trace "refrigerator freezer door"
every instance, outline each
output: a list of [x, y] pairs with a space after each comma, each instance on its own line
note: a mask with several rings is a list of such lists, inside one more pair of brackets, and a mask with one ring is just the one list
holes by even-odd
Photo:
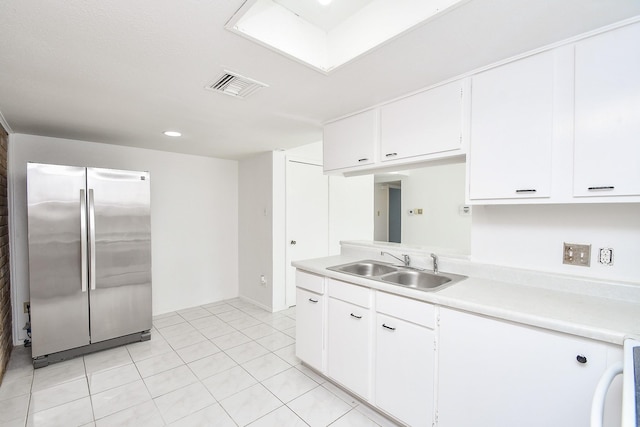
[[32, 357], [37, 357], [89, 344], [89, 319], [88, 292], [83, 287], [82, 273], [81, 230], [83, 223], [81, 217], [86, 214], [83, 209], [84, 205], [81, 200], [85, 193], [85, 168], [29, 163], [27, 181], [30, 294], [32, 333]]
[[151, 237], [150, 214], [150, 186], [148, 173], [92, 168], [87, 168], [88, 211], [95, 213], [95, 217], [89, 217], [89, 238], [90, 266], [95, 266], [93, 271], [89, 271], [90, 317], [91, 342], [94, 343], [150, 329], [151, 325]]

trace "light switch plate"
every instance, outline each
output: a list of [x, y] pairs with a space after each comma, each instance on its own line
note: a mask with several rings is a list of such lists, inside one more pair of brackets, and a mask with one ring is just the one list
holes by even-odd
[[590, 267], [590, 255], [591, 245], [580, 244], [566, 243], [565, 241], [563, 252], [563, 264], [574, 265], [579, 266]]

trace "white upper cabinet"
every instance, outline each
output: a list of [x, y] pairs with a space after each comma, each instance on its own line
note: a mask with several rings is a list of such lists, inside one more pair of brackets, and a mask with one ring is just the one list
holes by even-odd
[[379, 111], [376, 109], [367, 111], [324, 125], [323, 145], [324, 171], [374, 164], [375, 160], [376, 148], [378, 144], [379, 130]]
[[469, 199], [474, 200], [550, 197], [551, 191], [553, 128], [554, 77], [554, 53], [550, 51], [516, 61], [473, 76], [472, 80], [471, 125], [469, 167]]
[[640, 195], [640, 24], [633, 24], [581, 41], [575, 45], [575, 113], [574, 178], [573, 195], [578, 197], [591, 196], [623, 196]]
[[463, 108], [463, 81], [459, 80], [442, 86], [416, 94], [381, 107], [381, 161], [386, 161], [400, 159], [422, 155], [461, 149], [462, 143]]

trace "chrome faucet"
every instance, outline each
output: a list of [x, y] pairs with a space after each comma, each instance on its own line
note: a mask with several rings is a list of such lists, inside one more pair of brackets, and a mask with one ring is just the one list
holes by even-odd
[[434, 274], [438, 274], [438, 257], [435, 253], [431, 253], [430, 255], [433, 260], [433, 272]]
[[403, 263], [405, 267], [409, 267], [411, 261], [409, 255], [405, 254], [402, 254], [403, 259], [401, 259], [398, 257], [390, 253], [385, 251], [381, 251], [380, 255], [384, 255], [386, 254], [394, 258]]

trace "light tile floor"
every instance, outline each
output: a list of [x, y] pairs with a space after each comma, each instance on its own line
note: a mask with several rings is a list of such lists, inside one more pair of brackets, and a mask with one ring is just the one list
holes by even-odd
[[238, 298], [153, 317], [152, 340], [88, 355], [35, 370], [32, 369], [30, 350], [19, 346], [14, 349], [0, 389], [0, 426], [137, 426], [251, 426], [255, 427], [322, 426], [392, 426], [396, 425], [302, 365], [295, 355], [295, 308], [272, 314]]

